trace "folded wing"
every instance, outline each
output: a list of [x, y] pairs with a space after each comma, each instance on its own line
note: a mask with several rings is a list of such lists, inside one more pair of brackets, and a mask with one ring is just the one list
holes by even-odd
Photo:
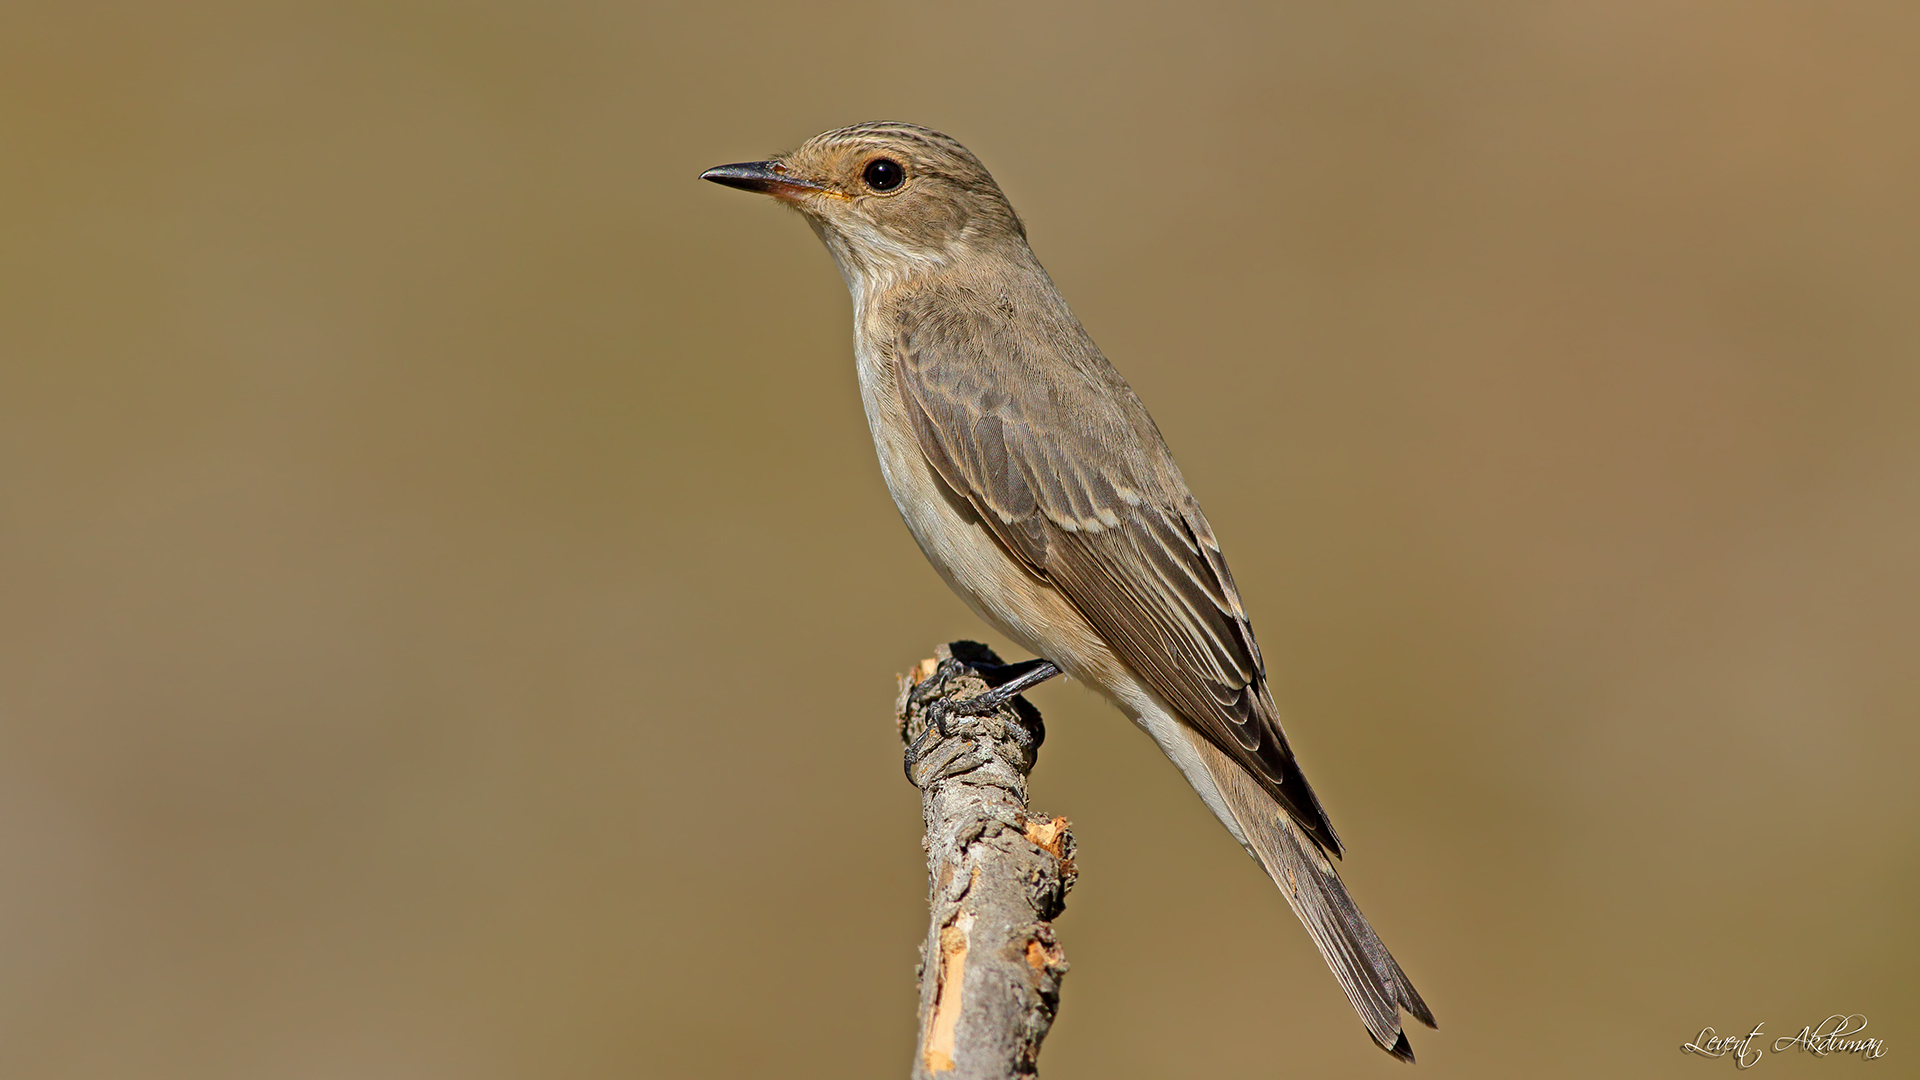
[[[895, 372], [922, 450], [944, 482], [971, 505], [1011, 555], [1055, 586], [1088, 619], [1119, 658], [1211, 743], [1247, 771], [1314, 841], [1338, 856], [1341, 845], [1287, 745], [1267, 684], [1259, 651], [1219, 545], [1143, 406], [1071, 318], [1024, 320], [1000, 307], [945, 298], [903, 302], [897, 316], [893, 356]], [[1070, 363], [1035, 363], [1034, 349]]]

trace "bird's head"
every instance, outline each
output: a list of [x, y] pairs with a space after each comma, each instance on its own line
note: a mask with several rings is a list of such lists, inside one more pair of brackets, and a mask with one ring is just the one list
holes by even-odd
[[719, 166], [706, 171], [701, 177], [720, 184], [768, 194], [798, 209], [825, 242], [851, 284], [897, 279], [974, 255], [1003, 250], [1010, 244], [1025, 249], [1025, 233], [1021, 222], [985, 167], [962, 144], [939, 132], [905, 123], [873, 122], [824, 132], [792, 151], [770, 160]]

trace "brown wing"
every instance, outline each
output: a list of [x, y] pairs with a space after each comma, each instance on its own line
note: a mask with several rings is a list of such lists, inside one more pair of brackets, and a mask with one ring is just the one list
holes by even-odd
[[1009, 552], [1061, 591], [1100, 633], [1113, 652], [1209, 740], [1261, 782], [1311, 837], [1338, 856], [1342, 847], [1288, 748], [1266, 682], [1260, 654], [1219, 546], [1145, 409], [1064, 307], [1040, 302], [1028, 312], [968, 296], [906, 299], [895, 314], [894, 369], [923, 452], [946, 483], [970, 503]]

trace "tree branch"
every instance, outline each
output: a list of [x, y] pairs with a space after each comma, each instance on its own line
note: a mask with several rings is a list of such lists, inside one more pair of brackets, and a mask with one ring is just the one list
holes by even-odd
[[920, 969], [920, 1031], [912, 1073], [916, 1080], [996, 1080], [1037, 1075], [1037, 1056], [1058, 1007], [1060, 980], [1069, 967], [1050, 926], [1075, 879], [1072, 839], [1067, 820], [1028, 811], [1026, 780], [1045, 732], [1039, 713], [1021, 697], [985, 717], [950, 717], [940, 726], [934, 714], [998, 685], [1001, 660], [983, 644], [961, 641], [942, 647], [903, 681], [896, 712], [908, 753], [908, 776], [922, 792], [930, 889], [930, 921]]

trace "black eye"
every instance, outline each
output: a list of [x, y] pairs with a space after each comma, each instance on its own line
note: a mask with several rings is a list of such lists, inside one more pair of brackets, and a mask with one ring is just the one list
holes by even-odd
[[904, 180], [904, 172], [900, 163], [888, 158], [878, 158], [869, 163], [863, 171], [863, 179], [867, 186], [876, 191], [889, 191], [899, 186]]

